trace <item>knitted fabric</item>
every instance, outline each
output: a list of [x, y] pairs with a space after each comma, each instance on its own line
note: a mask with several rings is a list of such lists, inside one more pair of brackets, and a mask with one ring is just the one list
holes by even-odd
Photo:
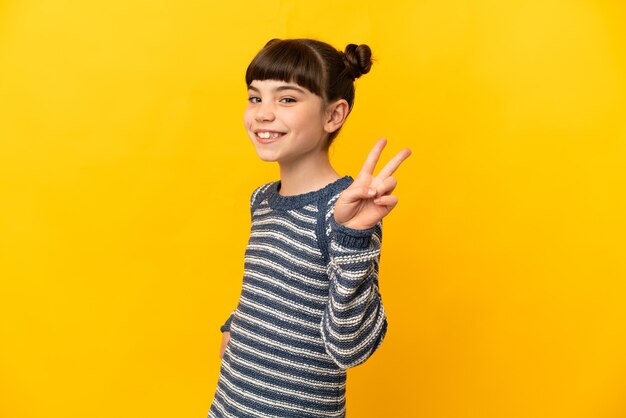
[[285, 418], [345, 417], [346, 369], [362, 363], [377, 349], [385, 335], [387, 323], [378, 288], [378, 266], [382, 233], [381, 224], [367, 230], [354, 230], [335, 223], [333, 213], [334, 204], [339, 195], [353, 180], [349, 177], [344, 177], [317, 191], [295, 196], [282, 196], [278, 193], [280, 182], [269, 183], [255, 190], [251, 198], [251, 233], [245, 256], [243, 286], [238, 306], [222, 329], [231, 331], [231, 338], [223, 356], [217, 389], [208, 416], [212, 418], [278, 417]]

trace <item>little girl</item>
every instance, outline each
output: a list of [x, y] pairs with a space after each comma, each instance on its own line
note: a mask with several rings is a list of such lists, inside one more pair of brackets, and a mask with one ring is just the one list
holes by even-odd
[[328, 149], [352, 109], [354, 98], [354, 80], [371, 70], [371, 52], [369, 46], [349, 44], [343, 53], [325, 43], [310, 39], [274, 40], [267, 43], [247, 68], [248, 105], [244, 117], [244, 125], [260, 159], [279, 163], [280, 180], [259, 187], [252, 194], [250, 202], [252, 223], [250, 237], [245, 256], [243, 286], [237, 308], [223, 326], [222, 363], [217, 389], [208, 416], [212, 418], [277, 417], [345, 417], [346, 369], [367, 361], [385, 337], [387, 323], [378, 287], [378, 269], [381, 240], [381, 221], [397, 204], [398, 198], [391, 194], [396, 185], [393, 173], [410, 154], [409, 149], [401, 150], [376, 176], [373, 171], [386, 142], [380, 139], [372, 149], [356, 179], [338, 174], [329, 162]]

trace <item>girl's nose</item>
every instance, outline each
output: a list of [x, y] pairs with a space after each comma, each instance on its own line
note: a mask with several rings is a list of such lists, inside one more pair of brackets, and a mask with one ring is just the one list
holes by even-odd
[[257, 122], [269, 121], [273, 121], [275, 117], [273, 110], [270, 104], [262, 103], [261, 103], [257, 109], [257, 111], [255, 115], [255, 118]]

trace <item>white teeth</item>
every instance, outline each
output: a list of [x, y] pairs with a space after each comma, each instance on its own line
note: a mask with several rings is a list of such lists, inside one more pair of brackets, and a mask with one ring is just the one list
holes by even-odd
[[271, 138], [273, 139], [278, 138], [278, 137], [280, 134], [276, 132], [258, 132], [257, 134], [259, 138], [265, 139], [269, 139]]

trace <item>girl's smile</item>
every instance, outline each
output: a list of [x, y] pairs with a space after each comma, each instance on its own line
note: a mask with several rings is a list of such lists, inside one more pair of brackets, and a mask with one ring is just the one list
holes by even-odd
[[285, 135], [283, 133], [279, 132], [264, 130], [259, 129], [255, 131], [257, 141], [258, 141], [264, 144], [268, 144], [274, 142], [279, 139], [282, 135]]

